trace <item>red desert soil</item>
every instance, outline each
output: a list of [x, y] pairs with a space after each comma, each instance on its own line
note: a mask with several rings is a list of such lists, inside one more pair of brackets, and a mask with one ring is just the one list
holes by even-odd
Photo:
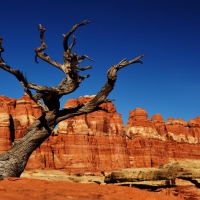
[[108, 200], [130, 200], [128, 199], [137, 200], [177, 200], [181, 198], [173, 196], [168, 196], [162, 193], [158, 192], [150, 192], [134, 188], [118, 186], [107, 185], [89, 184], [78, 183], [59, 181], [51, 181], [34, 179], [22, 178], [9, 178], [0, 182], [0, 200], [44, 200], [48, 199], [49, 200], [82, 200], [86, 199], [89, 200], [101, 199]]

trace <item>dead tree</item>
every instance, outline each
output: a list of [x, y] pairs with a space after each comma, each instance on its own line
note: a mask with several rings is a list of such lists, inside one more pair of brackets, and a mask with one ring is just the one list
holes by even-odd
[[[52, 132], [54, 128], [59, 122], [68, 118], [101, 109], [99, 105], [105, 102], [111, 101], [107, 97], [109, 93], [113, 90], [117, 77], [117, 71], [122, 68], [131, 64], [138, 63], [142, 63], [140, 59], [144, 57], [143, 54], [132, 60], [128, 61], [125, 59], [110, 68], [107, 73], [107, 80], [105, 84], [95, 97], [87, 103], [72, 108], [60, 109], [59, 99], [64, 95], [66, 95], [76, 90], [84, 79], [89, 77], [89, 75], [80, 77], [79, 72], [93, 68], [89, 66], [82, 68], [79, 64], [86, 59], [93, 61], [91, 58], [86, 55], [79, 56], [71, 52], [76, 42], [76, 38], [74, 35], [71, 45], [68, 44], [68, 39], [78, 27], [91, 23], [86, 20], [72, 27], [72, 29], [67, 34], [63, 34], [64, 37], [63, 42], [64, 51], [63, 58], [63, 64], [53, 61], [48, 55], [43, 52], [47, 47], [44, 40], [44, 35], [45, 29], [40, 23], [38, 27], [40, 34], [41, 47], [35, 48], [35, 60], [37, 63], [37, 57], [56, 67], [64, 72], [65, 77], [57, 87], [48, 87], [39, 85], [29, 82], [24, 74], [20, 70], [11, 68], [4, 61], [1, 54], [5, 51], [2, 46], [3, 37], [0, 38], [0, 67], [4, 70], [14, 75], [22, 85], [24, 90], [37, 105], [43, 110], [42, 114], [32, 125], [27, 128], [26, 132], [22, 138], [14, 143], [14, 145], [6, 152], [0, 155], [0, 179], [3, 179], [7, 177], [19, 177], [24, 170], [31, 153], [44, 142], [44, 140], [48, 138]], [[36, 91], [33, 95], [32, 91]]]

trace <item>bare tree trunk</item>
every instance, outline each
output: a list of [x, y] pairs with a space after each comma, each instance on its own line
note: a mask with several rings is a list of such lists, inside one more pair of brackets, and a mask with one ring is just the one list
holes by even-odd
[[[47, 47], [44, 41], [44, 36], [45, 28], [39, 24], [41, 46], [35, 49], [36, 56], [35, 59], [38, 64], [37, 57], [38, 57], [52, 65], [63, 71], [66, 77], [57, 87], [40, 86], [36, 84], [28, 82], [24, 74], [18, 70], [15, 70], [6, 64], [1, 56], [1, 53], [4, 52], [2, 45], [3, 38], [0, 39], [0, 68], [14, 75], [22, 85], [25, 91], [43, 110], [41, 117], [36, 120], [30, 127], [28, 127], [26, 132], [22, 138], [14, 143], [12, 147], [6, 152], [0, 155], [0, 179], [3, 179], [7, 177], [19, 177], [24, 170], [31, 154], [37, 148], [48, 138], [57, 124], [61, 121], [68, 118], [101, 109], [103, 109], [98, 106], [102, 103], [110, 101], [107, 97], [109, 93], [113, 90], [115, 82], [117, 78], [117, 71], [122, 68], [131, 64], [138, 63], [142, 63], [140, 59], [144, 57], [144, 53], [131, 61], [123, 60], [109, 69], [107, 75], [107, 81], [99, 92], [92, 100], [85, 104], [76, 106], [76, 107], [59, 110], [60, 106], [59, 100], [62, 96], [70, 93], [76, 90], [84, 79], [89, 77], [89, 75], [85, 76], [80, 76], [78, 71], [84, 71], [91, 68], [91, 65], [83, 68], [78, 65], [85, 59], [93, 60], [86, 55], [79, 56], [74, 53], [71, 53], [72, 49], [75, 44], [76, 38], [73, 37], [72, 45], [68, 46], [68, 40], [72, 33], [79, 27], [88, 24], [90, 21], [83, 21], [83, 22], [74, 26], [68, 33], [63, 35], [64, 37], [63, 43], [64, 51], [64, 63], [62, 64], [56, 62], [43, 52]], [[30, 89], [37, 90], [33, 95]]]
[[49, 137], [52, 131], [55, 126], [56, 113], [51, 112], [50, 110], [48, 113], [43, 113], [41, 117], [34, 122], [27, 130], [24, 136], [19, 140], [15, 142], [11, 149], [6, 152], [5, 153], [0, 155], [0, 179], [2, 179], [8, 177], [19, 177], [24, 170], [28, 161], [29, 158], [33, 151], [43, 143], [45, 139]]

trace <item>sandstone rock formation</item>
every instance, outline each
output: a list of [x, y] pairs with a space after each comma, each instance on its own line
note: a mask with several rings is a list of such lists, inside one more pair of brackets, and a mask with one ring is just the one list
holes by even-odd
[[187, 124], [187, 122], [181, 119], [175, 119], [169, 118], [166, 124], [160, 114], [155, 114], [150, 121], [145, 110], [141, 108], [137, 108], [136, 110], [130, 111], [129, 118], [126, 128], [127, 142], [127, 146], [129, 150], [130, 160], [130, 167], [152, 167], [157, 166], [171, 162], [171, 161], [189, 159], [200, 159], [199, 152], [200, 148], [199, 139], [200, 138], [199, 117], [191, 120]]
[[[125, 134], [122, 130], [123, 126], [121, 115], [117, 113], [114, 105], [110, 102], [101, 105], [102, 110], [97, 111], [92, 113], [74, 117], [61, 122], [58, 126], [58, 128], [49, 139], [48, 139], [32, 154], [27, 166], [27, 169], [40, 168], [45, 168], [66, 169], [70, 172], [94, 172], [109, 171], [120, 168], [129, 167], [129, 160]], [[86, 103], [91, 100], [94, 96], [85, 96], [78, 99], [72, 99], [66, 102], [65, 107], [72, 107], [81, 104]], [[37, 158], [39, 162], [34, 162]]]
[[[42, 169], [46, 168], [57, 169], [65, 169], [72, 173], [111, 171], [123, 168], [134, 167], [154, 167], [176, 161], [188, 159], [193, 159], [200, 160], [200, 117], [192, 119], [188, 122], [181, 119], [175, 119], [169, 118], [166, 123], [160, 114], [155, 114], [150, 120], [147, 113], [144, 109], [140, 108], [130, 111], [128, 123], [124, 127], [121, 116], [117, 111], [112, 102], [101, 104], [102, 110], [97, 111], [86, 115], [77, 116], [64, 121], [59, 124], [57, 129], [52, 134], [31, 156], [26, 169]], [[40, 116], [41, 112], [40, 108], [25, 94], [21, 99], [16, 100], [12, 98], [8, 98], [0, 95], [0, 152], [3, 152], [10, 148], [13, 142], [22, 136], [27, 128], [36, 118]], [[86, 103], [91, 100], [94, 96], [85, 96], [77, 99], [72, 99], [66, 102], [65, 107], [72, 107], [77, 105]]]
[[40, 116], [41, 112], [40, 108], [30, 99], [28, 95], [24, 95], [21, 99], [16, 100], [13, 98], [8, 98], [4, 96], [0, 96], [0, 149], [0, 153], [1, 153], [9, 149], [14, 141], [22, 137], [22, 136], [26, 130], [27, 127], [31, 124], [32, 124], [35, 119]]
[[[100, 173], [101, 171], [110, 172], [116, 170], [135, 167], [134, 170], [128, 169], [112, 173], [107, 182], [118, 182], [117, 185], [129, 185], [140, 188], [146, 188], [162, 192], [172, 196], [177, 196], [181, 199], [200, 199], [200, 193], [198, 189], [200, 185], [200, 117], [193, 118], [187, 122], [179, 118], [177, 119], [169, 118], [166, 123], [160, 114], [156, 114], [149, 119], [147, 112], [141, 108], [130, 111], [128, 123], [124, 127], [121, 116], [117, 111], [113, 103], [109, 102], [101, 105], [101, 110], [88, 114], [74, 117], [64, 121], [59, 124], [57, 129], [52, 134], [31, 156], [26, 169], [63, 169], [70, 173]], [[0, 95], [0, 153], [9, 149], [14, 141], [18, 140], [23, 135], [27, 128], [35, 119], [41, 115], [41, 110], [27, 95], [17, 100]], [[86, 96], [76, 99], [72, 99], [66, 102], [65, 107], [72, 107], [77, 105], [86, 103], [91, 100], [94, 96]], [[126, 172], [126, 175], [120, 174]], [[172, 162], [174, 164], [166, 164]]]
[[12, 143], [14, 140], [14, 130], [11, 130], [10, 127], [13, 122], [11, 116], [9, 112], [9, 106], [6, 106], [5, 102], [9, 103], [7, 104], [12, 104], [13, 101], [10, 99], [4, 96], [0, 96], [0, 153], [1, 153], [9, 149], [12, 144]]

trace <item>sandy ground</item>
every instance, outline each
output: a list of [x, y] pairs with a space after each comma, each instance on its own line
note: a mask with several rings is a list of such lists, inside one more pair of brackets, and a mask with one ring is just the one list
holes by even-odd
[[80, 177], [67, 175], [65, 172], [54, 170], [49, 171], [45, 170], [37, 170], [31, 171], [24, 172], [20, 178], [10, 178], [0, 181], [0, 200], [47, 200], [45, 199], [52, 200], [85, 200], [83, 199], [92, 200], [98, 199], [111, 200], [130, 200], [128, 199], [137, 200], [180, 200], [179, 197], [170, 196], [160, 192], [151, 192], [135, 188], [118, 186], [108, 185], [102, 185], [104, 177], [88, 176], [82, 176]]

